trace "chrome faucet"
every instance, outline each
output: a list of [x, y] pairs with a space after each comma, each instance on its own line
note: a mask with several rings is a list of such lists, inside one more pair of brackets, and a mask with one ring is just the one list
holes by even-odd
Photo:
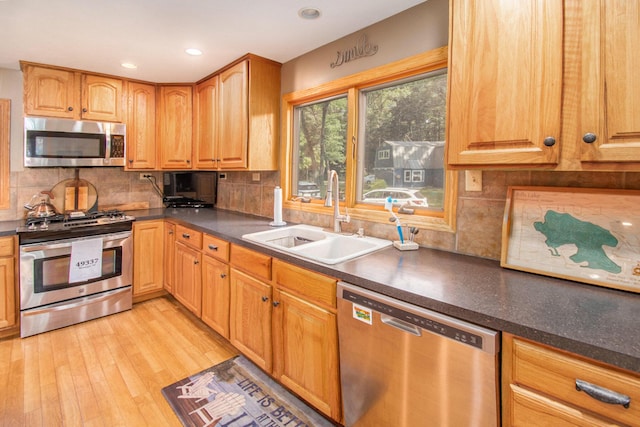
[[[350, 217], [347, 210], [344, 216], [339, 213], [339, 180], [337, 172], [334, 170], [328, 170], [328, 177], [326, 194], [324, 206], [329, 207], [333, 206], [333, 226], [334, 232], [339, 233], [341, 232], [341, 223], [344, 222], [350, 223]], [[332, 188], [335, 180], [335, 189]]]

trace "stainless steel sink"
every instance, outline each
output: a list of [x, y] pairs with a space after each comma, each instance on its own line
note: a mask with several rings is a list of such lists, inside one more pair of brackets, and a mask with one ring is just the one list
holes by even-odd
[[345, 235], [328, 232], [319, 227], [304, 225], [293, 226], [248, 234], [242, 236], [243, 239], [293, 255], [326, 264], [337, 264], [373, 252], [391, 245], [391, 241], [370, 237], [361, 237], [354, 235]]

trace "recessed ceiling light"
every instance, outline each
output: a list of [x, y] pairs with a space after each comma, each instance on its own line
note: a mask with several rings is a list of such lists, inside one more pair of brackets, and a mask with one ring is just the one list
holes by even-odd
[[132, 63], [128, 63], [124, 62], [126, 63], [121, 63], [121, 66], [128, 69], [136, 69], [137, 67], [138, 66]]
[[186, 53], [193, 56], [197, 56], [202, 55], [202, 51], [196, 48], [189, 48], [185, 50]]
[[320, 17], [321, 13], [319, 9], [308, 7], [304, 7], [306, 8], [303, 8], [298, 11], [298, 15], [303, 19], [311, 20], [316, 19]]

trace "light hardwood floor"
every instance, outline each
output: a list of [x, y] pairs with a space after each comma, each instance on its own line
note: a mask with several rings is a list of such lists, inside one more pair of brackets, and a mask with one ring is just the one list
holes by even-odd
[[161, 393], [161, 388], [236, 355], [238, 351], [168, 296], [135, 304], [132, 310], [23, 339], [15, 338], [0, 341], [0, 426], [182, 426]]

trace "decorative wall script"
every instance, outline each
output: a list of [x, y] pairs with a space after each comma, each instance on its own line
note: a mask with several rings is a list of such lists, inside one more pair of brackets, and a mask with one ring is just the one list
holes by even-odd
[[337, 57], [335, 61], [330, 64], [331, 68], [334, 68], [342, 65], [347, 62], [369, 56], [375, 55], [378, 51], [378, 45], [371, 44], [368, 40], [366, 34], [363, 34], [357, 41], [355, 45], [349, 48], [337, 52]]

